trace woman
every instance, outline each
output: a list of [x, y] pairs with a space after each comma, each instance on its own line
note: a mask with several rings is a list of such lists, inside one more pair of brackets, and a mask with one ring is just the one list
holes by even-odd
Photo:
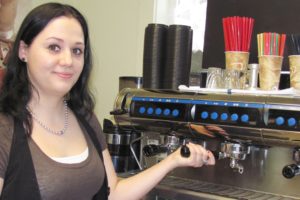
[[199, 167], [206, 163], [211, 164], [215, 163], [213, 155], [200, 146], [193, 144], [188, 144], [191, 154], [188, 158], [181, 157], [179, 149], [158, 164], [130, 178], [119, 181], [116, 174], [98, 121], [93, 113], [94, 103], [88, 87], [88, 82], [92, 64], [88, 28], [84, 17], [73, 7], [56, 3], [49, 3], [40, 6], [31, 11], [24, 20], [16, 37], [12, 53], [10, 57], [0, 97], [0, 189], [2, 199], [108, 199], [140, 199], [154, 187], [168, 172], [177, 167], [186, 166]]

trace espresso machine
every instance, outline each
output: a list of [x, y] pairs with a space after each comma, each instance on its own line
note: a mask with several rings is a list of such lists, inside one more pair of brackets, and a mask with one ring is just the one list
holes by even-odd
[[113, 113], [116, 125], [129, 127], [133, 130], [141, 133], [141, 139], [140, 159], [136, 159], [141, 170], [150, 167], [178, 148], [182, 148], [182, 156], [188, 156], [188, 149], [183, 148], [187, 142], [194, 142], [213, 152], [216, 158], [216, 164], [212, 166], [204, 166], [200, 168], [179, 168], [171, 172], [149, 193], [145, 199], [193, 200], [200, 199], [264, 199], [277, 200], [300, 199], [300, 96], [292, 95], [235, 94], [162, 90], [130, 89], [123, 89], [116, 97]]

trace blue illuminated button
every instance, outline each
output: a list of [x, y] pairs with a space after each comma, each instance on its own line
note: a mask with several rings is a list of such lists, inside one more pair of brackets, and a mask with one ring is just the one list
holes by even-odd
[[241, 117], [241, 121], [246, 123], [249, 122], [249, 115], [247, 114], [243, 114]]
[[160, 108], [156, 108], [155, 111], [156, 116], [157, 115], [161, 115], [162, 111], [162, 109]]
[[203, 119], [207, 119], [208, 117], [208, 112], [204, 111], [201, 113], [201, 118]]
[[166, 116], [170, 115], [171, 112], [170, 109], [166, 108], [165, 110], [164, 108], [163, 114]]
[[231, 121], [237, 121], [239, 116], [237, 116], [239, 115], [235, 113], [231, 115]]
[[140, 114], [144, 114], [146, 110], [146, 108], [142, 106], [142, 107], [139, 108], [139, 112]]
[[151, 115], [152, 113], [153, 115], [154, 109], [151, 107], [149, 107], [147, 110], [147, 114]]
[[293, 118], [289, 118], [288, 121], [288, 126], [290, 126], [291, 127], [296, 125], [296, 119], [292, 117]]
[[275, 121], [276, 125], [280, 125], [279, 126], [284, 124], [285, 121], [283, 117], [279, 116], [280, 117], [277, 117]]
[[172, 112], [172, 116], [177, 117], [179, 114], [179, 110], [178, 109], [174, 109]]
[[228, 114], [226, 113], [222, 113], [221, 116], [221, 120], [225, 121], [226, 120], [228, 119]]
[[218, 117], [218, 113], [216, 112], [212, 112], [210, 116], [210, 117], [212, 120], [216, 120]]

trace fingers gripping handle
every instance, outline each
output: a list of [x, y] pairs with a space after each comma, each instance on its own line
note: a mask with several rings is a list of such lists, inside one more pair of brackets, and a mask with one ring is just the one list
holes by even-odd
[[[190, 151], [188, 147], [187, 147], [185, 143], [181, 146], [181, 148], [180, 152], [182, 157], [186, 157], [186, 158], [190, 156]], [[220, 159], [220, 156], [218, 151], [211, 151], [214, 156], [216, 159]]]

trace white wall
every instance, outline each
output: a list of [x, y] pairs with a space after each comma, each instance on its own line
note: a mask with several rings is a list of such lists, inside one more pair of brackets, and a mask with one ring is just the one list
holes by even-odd
[[[92, 86], [96, 99], [96, 114], [102, 124], [104, 118], [110, 118], [109, 112], [113, 109], [113, 103], [118, 92], [119, 82], [119, 76], [142, 76], [143, 40], [144, 42], [144, 30], [148, 23], [153, 23], [153, 10], [155, 1], [151, 0], [129, 0], [125, 1], [119, 0], [86, 0], [82, 1], [74, 0], [62, 0], [57, 2], [70, 4], [80, 10], [85, 16], [89, 24], [92, 45], [94, 56], [94, 68], [92, 76]], [[41, 1], [39, 0], [22, 0], [27, 2], [26, 6], [30, 5], [34, 7], [42, 3], [49, 2], [48, 0]]]

